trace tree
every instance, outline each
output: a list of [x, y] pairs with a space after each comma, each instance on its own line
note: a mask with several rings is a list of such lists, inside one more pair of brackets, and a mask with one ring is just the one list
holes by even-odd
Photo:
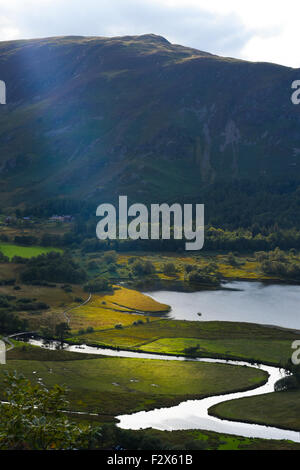
[[169, 263], [164, 264], [163, 269], [163, 273], [169, 276], [174, 276], [176, 273], [177, 272], [175, 264], [173, 262], [169, 262]]
[[111, 283], [106, 279], [104, 278], [98, 278], [88, 282], [84, 287], [84, 291], [92, 293], [107, 292], [112, 292], [113, 290]]
[[138, 260], [134, 262], [132, 266], [132, 271], [135, 276], [139, 276], [150, 275], [155, 273], [155, 266], [149, 261], [143, 261]]
[[51, 252], [28, 260], [25, 270], [21, 273], [21, 280], [26, 283], [30, 283], [33, 281], [42, 281], [80, 284], [86, 280], [86, 273], [70, 256], [56, 252]]
[[114, 251], [108, 251], [110, 252], [106, 252], [103, 256], [103, 259], [105, 263], [109, 264], [116, 263], [117, 261], [117, 253]]
[[3, 254], [3, 253], [0, 249], [0, 263], [7, 263], [9, 262], [9, 258]]
[[228, 255], [228, 262], [231, 266], [236, 267], [234, 266], [238, 266], [238, 263], [233, 253], [231, 251]]
[[57, 385], [50, 389], [41, 384], [33, 384], [23, 376], [15, 372], [6, 376], [5, 383], [5, 398], [9, 403], [0, 403], [0, 450], [64, 450], [87, 449], [95, 448], [96, 444], [101, 436], [99, 427], [94, 428], [89, 425], [78, 425], [70, 421], [63, 412], [69, 406], [66, 397], [66, 389]]
[[64, 340], [69, 334], [71, 330], [68, 324], [69, 323], [63, 322], [58, 324], [57, 324], [55, 328], [55, 334], [59, 339], [61, 343], [62, 344]]

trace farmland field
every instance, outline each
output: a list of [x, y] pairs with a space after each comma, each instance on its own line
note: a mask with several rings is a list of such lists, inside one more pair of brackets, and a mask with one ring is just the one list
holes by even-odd
[[55, 248], [50, 247], [30, 246], [21, 246], [10, 244], [2, 243], [4, 244], [0, 244], [0, 251], [11, 260], [15, 256], [19, 256], [25, 258], [30, 258], [34, 257], [51, 252], [55, 251], [56, 252], [62, 252], [62, 250]]

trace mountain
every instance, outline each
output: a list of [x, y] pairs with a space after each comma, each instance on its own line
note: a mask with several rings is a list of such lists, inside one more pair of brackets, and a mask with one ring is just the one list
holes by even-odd
[[57, 197], [70, 197], [99, 203], [112, 200], [119, 194], [126, 194], [138, 201], [162, 202], [167, 201], [199, 200], [201, 194], [214, 194], [216, 186], [222, 184], [234, 192], [239, 184], [248, 192], [257, 185], [291, 185], [296, 192], [300, 178], [300, 107], [291, 103], [291, 83], [300, 77], [300, 70], [267, 63], [255, 63], [229, 58], [224, 58], [194, 49], [172, 44], [162, 37], [151, 34], [141, 36], [109, 37], [62, 37], [0, 42], [0, 78], [7, 83], [7, 105], [0, 106], [0, 208], [22, 206]]

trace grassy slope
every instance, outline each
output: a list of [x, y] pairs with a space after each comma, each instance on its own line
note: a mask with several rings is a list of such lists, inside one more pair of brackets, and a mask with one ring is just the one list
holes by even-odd
[[[70, 316], [71, 320], [70, 324], [73, 331], [90, 326], [97, 329], [102, 330], [114, 328], [118, 323], [124, 326], [128, 326], [138, 321], [143, 320], [142, 316], [134, 313], [137, 311], [146, 314], [157, 314], [168, 311], [169, 307], [156, 301], [145, 295], [137, 291], [121, 287], [115, 289], [112, 294], [105, 294], [94, 295], [89, 303], [73, 311]], [[149, 321], [155, 320], [155, 317], [148, 316]]]
[[[67, 292], [61, 288], [61, 284], [57, 284], [55, 288], [18, 284], [21, 290], [15, 290], [13, 286], [0, 286], [0, 295], [10, 295], [16, 297], [16, 301], [21, 298], [25, 298], [36, 299], [41, 302], [45, 302], [50, 308], [46, 310], [38, 312], [18, 312], [19, 316], [28, 320], [30, 330], [36, 330], [43, 326], [54, 327], [55, 323], [65, 321], [65, 317], [62, 315], [64, 311], [71, 307], [77, 306], [79, 304], [73, 300], [76, 298], [87, 299], [87, 294], [79, 285], [71, 285], [72, 290], [71, 292]], [[11, 277], [16, 277], [15, 270], [11, 269], [17, 265], [5, 264], [0, 265], [0, 280], [2, 269], [7, 278], [7, 273], [11, 270]]]
[[139, 292], [121, 287], [114, 291], [114, 295], [108, 295], [104, 297], [104, 300], [109, 301], [119, 306], [143, 312], [159, 313], [169, 311], [170, 307], [166, 304], [162, 304], [149, 297], [144, 295]]
[[222, 403], [211, 408], [211, 413], [217, 416], [233, 420], [239, 420], [296, 430], [300, 432], [300, 391], [292, 391], [288, 392], [281, 392], [251, 397]]

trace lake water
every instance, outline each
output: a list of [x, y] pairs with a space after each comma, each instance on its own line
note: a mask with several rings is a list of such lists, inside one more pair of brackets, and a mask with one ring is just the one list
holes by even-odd
[[[172, 308], [169, 316], [177, 320], [204, 321], [229, 321], [246, 322], [280, 326], [285, 328], [300, 329], [300, 286], [291, 285], [265, 284], [258, 282], [251, 282], [237, 281], [224, 284], [221, 286], [230, 289], [238, 289], [236, 290], [207, 290], [186, 293], [169, 291], [163, 291], [147, 292], [145, 293], [161, 303], [169, 304]], [[202, 316], [198, 316], [200, 312]]]

